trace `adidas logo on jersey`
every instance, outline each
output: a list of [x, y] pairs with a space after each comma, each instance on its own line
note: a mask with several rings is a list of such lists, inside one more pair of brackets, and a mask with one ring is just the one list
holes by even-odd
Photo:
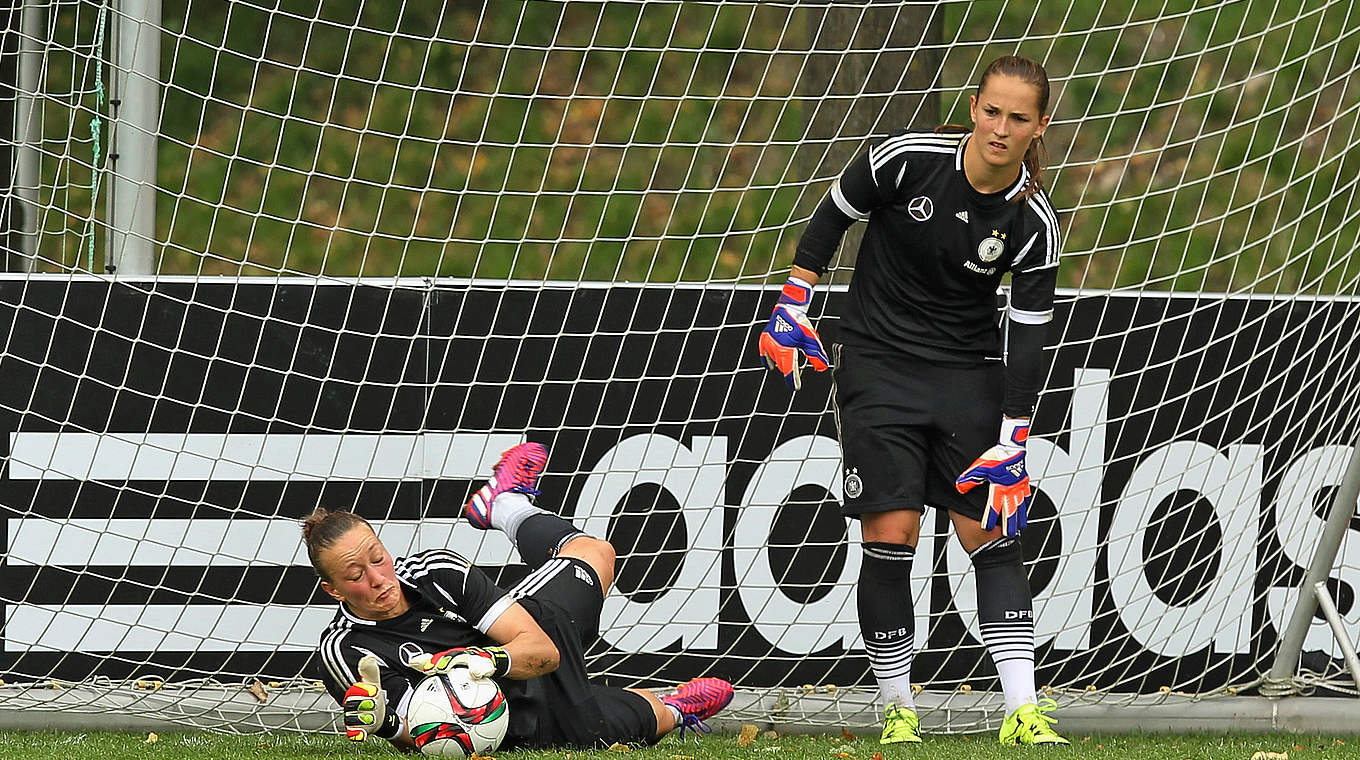
[[426, 618], [421, 620], [420, 626], [420, 630], [422, 633], [426, 632], [433, 620]]
[[956, 213], [955, 216], [966, 224], [969, 223], [969, 219], [968, 212], [965, 210]]

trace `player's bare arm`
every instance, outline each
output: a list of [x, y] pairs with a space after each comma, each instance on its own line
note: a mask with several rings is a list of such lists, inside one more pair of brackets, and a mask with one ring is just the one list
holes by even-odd
[[509, 678], [525, 680], [551, 673], [559, 668], [561, 655], [560, 650], [531, 614], [519, 602], [513, 602], [489, 627], [487, 634], [497, 645], [491, 646], [456, 647], [432, 654], [422, 654], [412, 658], [408, 663], [412, 667], [430, 673], [445, 673], [455, 667], [467, 667], [472, 678]]
[[556, 670], [559, 664], [559, 650], [526, 609], [518, 603], [514, 603], [488, 628], [488, 635], [502, 646], [510, 656], [511, 666], [506, 676], [517, 679], [527, 679], [547, 674]]
[[810, 285], [816, 286], [820, 279], [820, 275], [815, 271], [797, 265], [793, 265], [791, 271], [791, 276], [805, 281]]

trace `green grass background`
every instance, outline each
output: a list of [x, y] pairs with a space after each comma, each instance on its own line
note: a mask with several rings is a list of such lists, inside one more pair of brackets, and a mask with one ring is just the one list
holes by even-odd
[[[504, 277], [672, 282], [762, 280], [787, 268], [803, 221], [836, 172], [805, 159], [827, 145], [806, 145], [808, 113], [822, 99], [799, 82], [804, 65], [838, 57], [806, 54], [826, 8], [734, 3], [493, 2], [385, 4], [347, 0], [280, 0], [275, 11], [237, 4], [165, 0], [162, 47], [164, 94], [158, 174], [157, 241], [161, 273]], [[1070, 286], [1315, 293], [1355, 293], [1356, 198], [1359, 11], [1337, 0], [1170, 0], [1018, 2], [940, 2], [940, 121], [966, 122], [966, 94], [988, 59], [1015, 50], [1046, 62], [1055, 83], [1050, 186], [1068, 230], [1062, 284]], [[47, 270], [100, 267], [106, 178], [108, 118], [92, 128], [110, 73], [87, 57], [107, 35], [107, 20], [89, 3], [61, 5], [48, 58], [41, 257]]]
[[[920, 747], [883, 749], [874, 738], [800, 735], [761, 738], [742, 748], [733, 734], [715, 734], [698, 741], [668, 737], [654, 747], [630, 751], [528, 751], [500, 754], [520, 760], [584, 760], [625, 757], [640, 760], [700, 760], [711, 757], [738, 760], [874, 760], [877, 752], [886, 760], [901, 757], [924, 757], [974, 760], [1059, 753], [1065, 758], [1139, 758], [1143, 760], [1250, 760], [1255, 752], [1288, 753], [1289, 760], [1346, 760], [1360, 757], [1360, 740], [1350, 737], [1303, 735], [1212, 735], [1168, 736], [1134, 735], [1074, 737], [1071, 749], [999, 748], [991, 736], [931, 736]], [[28, 760], [35, 757], [82, 758], [88, 760], [148, 760], [192, 758], [198, 760], [394, 757], [405, 756], [384, 743], [354, 746], [339, 737], [286, 734], [274, 736], [232, 736], [209, 734], [161, 733], [155, 743], [147, 743], [147, 734], [99, 733], [0, 733], [0, 759]]]

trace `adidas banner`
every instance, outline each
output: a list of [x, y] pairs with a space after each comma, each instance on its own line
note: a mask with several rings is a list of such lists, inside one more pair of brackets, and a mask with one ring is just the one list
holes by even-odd
[[[614, 543], [622, 559], [591, 666], [618, 684], [722, 675], [750, 686], [871, 683], [855, 617], [858, 529], [835, 510], [843, 485], [827, 374], [807, 372], [797, 396], [761, 364], [754, 349], [776, 289], [487, 284], [129, 281], [37, 277], [0, 280], [0, 429], [4, 434], [0, 670], [9, 679], [157, 674], [167, 678], [314, 675], [312, 649], [334, 606], [318, 587], [300, 540], [299, 521], [316, 506], [354, 509], [371, 519], [394, 554], [443, 545], [464, 553], [506, 585], [525, 574], [506, 538], [460, 524], [460, 507], [504, 449], [528, 437], [552, 449], [539, 503]], [[1266, 664], [1297, 592], [1325, 506], [1351, 451], [1358, 317], [1351, 302], [1085, 293], [1061, 296], [1051, 342], [1061, 340], [1032, 429], [1029, 469], [1040, 487], [1024, 542], [1035, 596], [1041, 682], [1140, 691], [1191, 681], [1206, 689], [1251, 678]], [[914, 681], [988, 686], [971, 573], [940, 512], [930, 511], [914, 564], [917, 654]], [[842, 292], [822, 292], [811, 313], [828, 345], [835, 341]], [[1360, 588], [1360, 541], [1345, 545], [1338, 583]], [[1351, 641], [1360, 638], [1360, 612], [1345, 608]], [[1331, 639], [1321, 622], [1315, 648]]]

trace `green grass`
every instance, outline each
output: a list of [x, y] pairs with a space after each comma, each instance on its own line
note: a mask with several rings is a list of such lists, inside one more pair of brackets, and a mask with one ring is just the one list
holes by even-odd
[[[0, 732], [0, 760], [56, 757], [86, 760], [237, 760], [283, 760], [313, 758], [401, 757], [385, 743], [357, 747], [336, 736], [283, 734], [271, 736], [233, 736], [193, 733], [162, 733], [154, 743], [148, 743], [146, 734], [112, 733]], [[668, 737], [654, 747], [625, 751], [527, 751], [496, 754], [503, 760], [579, 760], [619, 758], [622, 754], [635, 760], [771, 760], [868, 760], [919, 757], [971, 760], [1036, 756], [1036, 750], [1022, 748], [1002, 750], [990, 736], [931, 736], [918, 748], [884, 750], [872, 737], [797, 735], [759, 738], [747, 746], [740, 746], [735, 734], [715, 734], [698, 741]], [[1250, 760], [1256, 752], [1288, 753], [1290, 760], [1344, 760], [1360, 758], [1360, 736], [1270, 735], [1144, 735], [1074, 736], [1071, 750], [1044, 750], [1059, 753], [1065, 758], [1136, 758], [1140, 760]]]
[[[406, 4], [400, 14], [361, 0], [279, 0], [276, 13], [255, 5], [166, 0], [162, 43], [164, 91], [157, 230], [164, 273], [468, 276], [671, 282], [760, 277], [788, 266], [804, 219], [841, 165], [816, 167], [822, 147], [800, 149], [823, 90], [800, 77], [822, 9], [709, 4], [566, 3]], [[987, 60], [1014, 49], [1045, 62], [1055, 80], [1051, 188], [1057, 207], [1070, 212], [1062, 285], [1323, 293], [1354, 291], [1358, 153], [1353, 125], [1360, 110], [1360, 22], [1348, 3], [1307, 0], [1145, 0], [1035, 3], [991, 0], [942, 3], [939, 121], [967, 122], [966, 97]], [[89, 217], [103, 218], [105, 188], [91, 194], [92, 117], [98, 71], [76, 56], [51, 55], [47, 87], [56, 94], [48, 106], [44, 201], [67, 212], [45, 214], [43, 249], [57, 268], [87, 265]], [[94, 12], [64, 6], [56, 11], [57, 46], [87, 51], [99, 28]]]

